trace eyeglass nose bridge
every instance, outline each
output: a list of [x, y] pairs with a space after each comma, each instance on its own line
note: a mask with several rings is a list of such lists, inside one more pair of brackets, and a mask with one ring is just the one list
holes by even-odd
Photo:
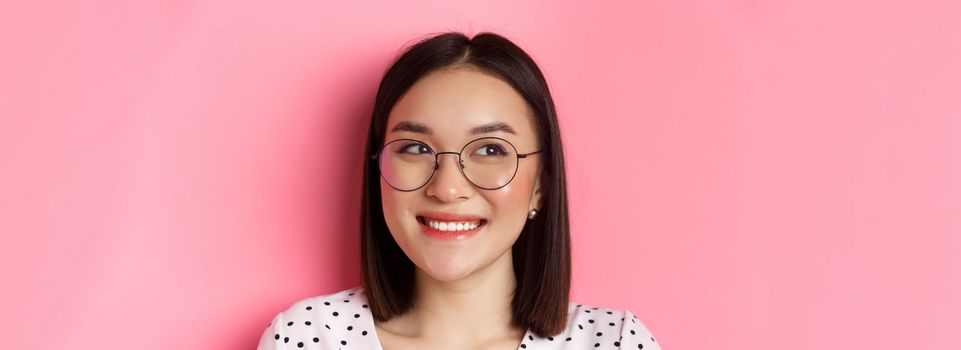
[[462, 172], [464, 168], [463, 158], [461, 157], [461, 153], [457, 152], [436, 152], [435, 155], [434, 170], [438, 170], [439, 168], [439, 156], [443, 154], [450, 154], [457, 155], [458, 159], [459, 168], [460, 168]]

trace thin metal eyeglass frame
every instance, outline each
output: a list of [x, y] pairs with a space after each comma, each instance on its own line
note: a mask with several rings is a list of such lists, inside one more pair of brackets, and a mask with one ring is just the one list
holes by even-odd
[[[523, 154], [518, 152], [515, 146], [510, 142], [505, 139], [497, 137], [482, 137], [470, 141], [465, 144], [459, 152], [438, 152], [434, 153], [434, 165], [430, 177], [422, 184], [414, 189], [406, 190], [397, 188], [383, 177], [383, 171], [379, 159], [381, 158], [380, 154], [384, 152], [390, 144], [400, 141], [411, 141], [426, 145], [427, 143], [419, 140], [403, 138], [386, 142], [379, 152], [370, 156], [371, 160], [378, 160], [378, 170], [386, 183], [391, 187], [398, 191], [405, 192], [410, 192], [418, 190], [429, 184], [439, 167], [439, 156], [442, 154], [456, 154], [458, 158], [459, 169], [465, 179], [475, 187], [486, 190], [496, 190], [506, 186], [514, 179], [519, 168], [520, 159], [524, 159], [531, 155], [542, 152], [542, 150], [538, 150]], [[516, 155], [514, 171], [510, 178], [505, 184], [498, 187], [490, 188], [481, 187], [469, 178], [464, 171], [464, 166], [462, 154], [471, 143], [486, 139], [494, 139], [502, 141], [510, 145]]]

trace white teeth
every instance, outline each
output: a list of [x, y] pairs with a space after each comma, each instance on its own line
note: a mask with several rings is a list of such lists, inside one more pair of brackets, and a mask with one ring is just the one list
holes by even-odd
[[461, 231], [475, 229], [480, 225], [480, 221], [472, 222], [451, 222], [435, 221], [425, 218], [428, 226], [437, 230], [444, 231]]

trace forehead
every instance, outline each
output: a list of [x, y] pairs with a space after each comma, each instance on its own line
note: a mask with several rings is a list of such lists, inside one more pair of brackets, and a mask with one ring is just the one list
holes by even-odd
[[418, 80], [395, 105], [388, 118], [387, 133], [388, 138], [392, 133], [391, 129], [400, 122], [410, 121], [425, 125], [430, 129], [432, 137], [441, 139], [445, 137], [461, 139], [470, 135], [473, 129], [478, 126], [500, 122], [509, 125], [515, 132], [514, 139], [534, 139], [534, 129], [530, 110], [523, 97], [506, 82], [498, 78], [474, 69], [456, 68], [437, 70]]

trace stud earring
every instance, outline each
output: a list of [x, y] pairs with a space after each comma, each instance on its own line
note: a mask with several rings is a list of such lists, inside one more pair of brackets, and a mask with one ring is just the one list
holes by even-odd
[[537, 209], [531, 209], [529, 212], [528, 219], [532, 219], [536, 216], [538, 212]]

